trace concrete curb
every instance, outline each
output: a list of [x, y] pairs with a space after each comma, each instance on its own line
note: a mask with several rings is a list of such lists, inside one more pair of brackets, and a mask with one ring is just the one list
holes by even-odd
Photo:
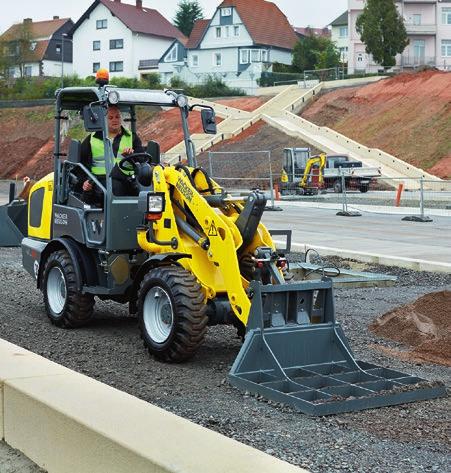
[[[307, 244], [292, 243], [292, 247], [295, 247], [304, 252], [310, 249], [316, 249], [321, 255], [328, 256], [335, 256], [353, 259], [367, 263], [371, 263], [388, 266], [394, 266], [419, 271], [438, 272], [451, 274], [451, 264], [433, 261], [403, 257], [361, 252], [339, 248], [329, 247]], [[281, 241], [276, 241], [276, 243], [286, 243]]]
[[0, 437], [13, 447], [21, 451], [33, 461], [50, 473], [202, 473], [234, 473], [292, 473], [305, 471], [231, 439], [202, 427], [125, 393], [45, 359], [22, 348], [0, 339]]

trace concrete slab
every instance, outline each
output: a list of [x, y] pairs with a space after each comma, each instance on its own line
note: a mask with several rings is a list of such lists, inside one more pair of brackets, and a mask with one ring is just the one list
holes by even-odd
[[238, 472], [243, 473], [291, 473], [305, 471], [223, 436], [97, 381], [62, 367], [62, 372], [55, 371], [55, 364], [6, 342], [0, 341], [0, 360], [6, 356], [7, 360], [0, 365], [4, 388], [3, 399], [4, 415], [3, 419], [5, 440], [9, 445], [21, 451], [34, 462], [51, 473], [122, 473], [126, 471], [136, 473], [197, 473], [201, 472], [218, 473]]

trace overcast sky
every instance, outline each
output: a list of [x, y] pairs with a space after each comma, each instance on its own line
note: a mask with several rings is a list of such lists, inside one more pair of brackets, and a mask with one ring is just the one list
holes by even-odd
[[[62, 17], [70, 17], [75, 23], [94, 0], [15, 0], [9, 1], [3, 0], [0, 4], [2, 8], [0, 19], [0, 32], [4, 32], [14, 23], [21, 22], [24, 18], [29, 17], [36, 21], [50, 19], [55, 15]], [[347, 0], [273, 0], [285, 14], [293, 26], [311, 26], [320, 27], [328, 24], [347, 9]], [[143, 0], [143, 6], [157, 9], [166, 17], [172, 21], [179, 0]], [[221, 0], [198, 0], [203, 7], [206, 18], [210, 17]], [[135, 0], [123, 0], [123, 2], [133, 4]]]

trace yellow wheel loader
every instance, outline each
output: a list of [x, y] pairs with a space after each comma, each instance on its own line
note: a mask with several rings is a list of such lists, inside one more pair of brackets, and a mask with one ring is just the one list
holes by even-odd
[[[266, 197], [256, 190], [245, 197], [233, 197], [223, 189], [196, 163], [194, 147], [188, 129], [188, 115], [193, 108], [200, 108], [205, 133], [216, 133], [214, 110], [200, 105], [189, 105], [187, 97], [176, 91], [131, 90], [109, 86], [105, 81], [97, 87], [59, 89], [56, 94], [54, 171], [32, 187], [28, 202], [28, 230], [21, 243], [24, 267], [34, 278], [43, 295], [47, 315], [56, 326], [74, 329], [89, 323], [93, 316], [95, 297], [129, 304], [130, 314], [137, 314], [141, 335], [150, 354], [164, 362], [181, 362], [193, 356], [203, 342], [208, 326], [233, 324], [245, 341], [230, 373], [230, 382], [237, 387], [293, 406], [308, 414], [321, 415], [443, 396], [444, 388], [427, 385], [423, 380], [356, 360], [335, 317], [332, 283], [329, 278], [287, 284], [283, 278], [287, 260], [277, 252], [270, 233], [260, 221], [266, 204]], [[107, 130], [106, 111], [111, 103], [127, 113], [132, 132], [136, 131], [136, 107], [179, 108], [188, 163], [162, 166], [157, 142], [149, 142], [147, 152], [121, 157], [118, 166], [134, 168], [129, 178], [138, 190], [137, 195], [114, 196], [111, 174], [115, 161]], [[80, 114], [87, 132], [102, 132], [106, 169], [104, 182], [82, 164], [79, 142], [72, 140], [67, 155], [61, 150], [60, 125], [74, 112]], [[96, 205], [86, 204], [80, 185], [88, 179], [95, 185], [101, 197]]]

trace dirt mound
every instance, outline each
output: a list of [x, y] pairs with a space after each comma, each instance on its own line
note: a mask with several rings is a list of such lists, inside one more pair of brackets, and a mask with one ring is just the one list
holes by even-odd
[[451, 153], [451, 73], [436, 71], [424, 71], [418, 73], [402, 74], [395, 77], [364, 86], [337, 90], [322, 95], [315, 103], [302, 113], [303, 117], [321, 126], [327, 126], [368, 146], [381, 149], [402, 159], [416, 166], [427, 170], [441, 177], [451, 176], [451, 163], [447, 158]]
[[[418, 359], [440, 364], [451, 367], [451, 291], [443, 291], [426, 295], [421, 297], [414, 302], [389, 312], [380, 317], [370, 326], [370, 330], [379, 336], [402, 343], [410, 348], [409, 352], [403, 353], [402, 358]], [[396, 350], [390, 350], [391, 354], [396, 354]]]

